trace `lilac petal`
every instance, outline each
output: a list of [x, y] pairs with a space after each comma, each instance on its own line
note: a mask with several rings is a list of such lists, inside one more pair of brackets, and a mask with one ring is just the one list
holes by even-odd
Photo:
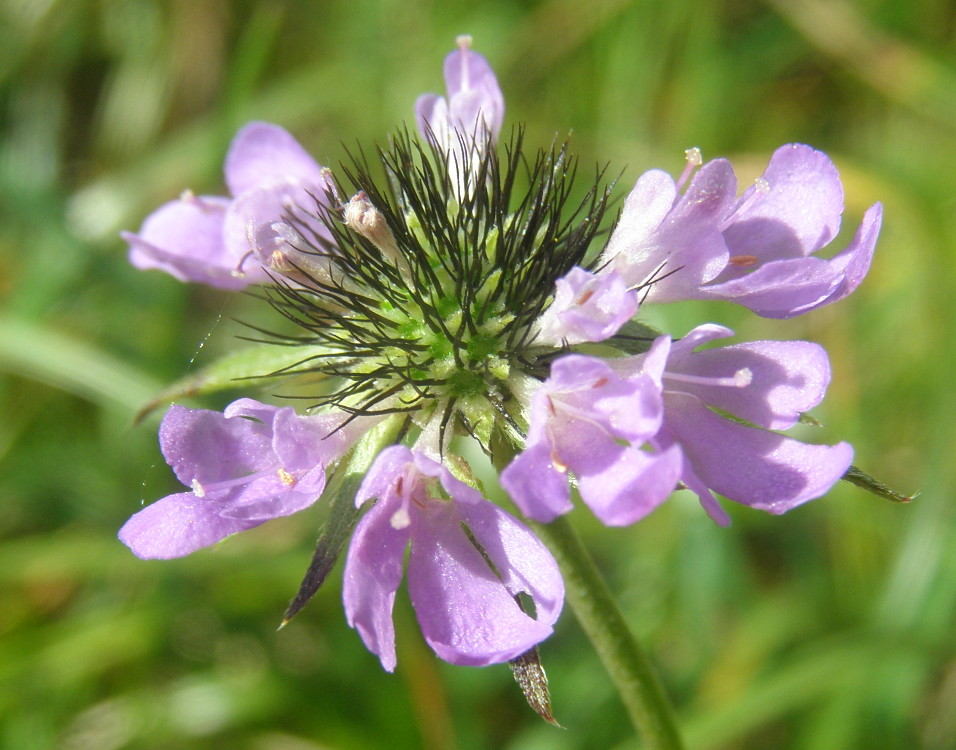
[[[646, 285], [646, 299], [657, 303], [700, 297], [698, 287], [716, 277], [726, 265], [728, 252], [719, 229], [735, 197], [736, 179], [728, 161], [719, 159], [707, 163], [698, 171], [685, 193], [677, 198], [671, 211], [650, 235], [626, 246], [614, 261], [615, 268], [629, 285]], [[671, 188], [666, 186], [669, 195]]]
[[290, 407], [285, 407], [276, 413], [273, 423], [273, 451], [283, 468], [293, 474], [309, 470], [317, 464], [328, 464], [338, 459], [350, 445], [349, 436], [345, 430], [337, 430], [350, 415], [342, 413], [330, 413], [312, 417], [301, 417]]
[[232, 534], [258, 526], [260, 522], [224, 517], [220, 512], [225, 505], [213, 495], [200, 498], [190, 492], [170, 495], [148, 506], [131, 517], [119, 531], [119, 539], [130, 548], [136, 556], [145, 559], [168, 559], [185, 556], [201, 548], [209, 546]]
[[254, 275], [243, 276], [237, 273], [242, 263], [242, 253], [236, 254], [226, 247], [223, 238], [223, 225], [228, 199], [211, 196], [188, 196], [165, 204], [148, 216], [138, 234], [124, 232], [120, 235], [130, 246], [129, 260], [136, 267], [142, 269], [160, 269], [181, 281], [202, 283], [224, 289], [241, 289], [259, 279]]
[[272, 254], [277, 251], [286, 254], [293, 254], [297, 250], [290, 247], [285, 234], [273, 226], [284, 223], [290, 214], [304, 225], [303, 233], [310, 236], [314, 234], [331, 243], [331, 233], [316, 214], [319, 210], [316, 201], [324, 201], [326, 197], [324, 190], [318, 183], [305, 183], [292, 178], [285, 180], [264, 183], [256, 189], [247, 191], [233, 201], [226, 213], [223, 230], [225, 243], [232, 253], [254, 254], [260, 264], [268, 268], [272, 267]]
[[677, 446], [672, 446], [664, 452], [653, 454], [632, 447], [620, 449], [614, 461], [608, 463], [598, 472], [577, 472], [581, 498], [602, 522], [610, 526], [622, 526], [634, 523], [647, 515], [665, 500], [676, 488], [682, 468], [682, 454]]
[[832, 262], [815, 257], [805, 257], [786, 260], [772, 261], [741, 277], [703, 288], [699, 296], [719, 298], [745, 306], [760, 316], [770, 318], [788, 318], [803, 313], [827, 303], [839, 290], [843, 280], [842, 274], [833, 268]]
[[828, 304], [843, 298], [855, 290], [868, 272], [881, 226], [882, 214], [882, 204], [876, 203], [868, 209], [849, 246], [830, 261], [831, 269], [842, 275], [841, 283], [822, 304]]
[[250, 398], [242, 398], [230, 403], [223, 411], [223, 415], [228, 418], [243, 417], [255, 420], [267, 425], [272, 425], [276, 415], [282, 408], [260, 402]]
[[403, 571], [404, 552], [410, 538], [410, 528], [395, 529], [390, 522], [398, 503], [380, 501], [361, 519], [354, 532], [348, 550], [343, 580], [343, 601], [348, 624], [358, 631], [367, 648], [378, 656], [385, 671], [394, 671], [396, 665], [395, 638], [392, 614], [396, 592], [401, 582]]
[[830, 242], [839, 230], [843, 208], [843, 192], [837, 170], [827, 155], [803, 144], [788, 144], [775, 151], [763, 176], [770, 190], [763, 194], [754, 186], [750, 187], [739, 200], [740, 209], [734, 215], [732, 224], [725, 229], [724, 236], [732, 255], [754, 256], [762, 262], [810, 255]]
[[[641, 442], [657, 432], [662, 416], [660, 391], [651, 378], [641, 379], [636, 371], [623, 380], [606, 361], [595, 357], [573, 354], [558, 358], [552, 364], [549, 379], [533, 399], [553, 398], [555, 402], [548, 410], [554, 409], [556, 417], [551, 428], [563, 454], [566, 446], [572, 444], [584, 445], [588, 442], [579, 438], [574, 431], [585, 428], [584, 422], [603, 433], [608, 441], [617, 438]], [[547, 412], [532, 410], [532, 421], [546, 416]]]
[[555, 345], [602, 341], [614, 335], [620, 327], [636, 314], [638, 306], [636, 293], [628, 290], [622, 278], [614, 271], [597, 275], [575, 266], [568, 274], [557, 280], [554, 301], [540, 319], [541, 333], [537, 340], [538, 343]]
[[555, 466], [549, 442], [543, 440], [534, 444], [529, 443], [526, 447], [501, 473], [499, 481], [524, 516], [542, 523], [548, 523], [572, 509], [567, 476], [563, 466]]
[[230, 192], [236, 198], [246, 192], [260, 187], [266, 183], [287, 180], [316, 185], [322, 184], [322, 169], [289, 132], [280, 127], [266, 122], [252, 122], [242, 128], [234, 138], [226, 158], [224, 167], [226, 182]]
[[626, 199], [620, 216], [602, 256], [602, 261], [607, 261], [621, 255], [632, 264], [641, 264], [644, 260], [641, 254], [645, 242], [660, 225], [676, 201], [678, 194], [676, 185], [672, 177], [662, 170], [650, 170], [640, 176]]
[[253, 474], [271, 465], [274, 460], [271, 444], [271, 426], [241, 418], [230, 418], [219, 412], [208, 410], [194, 410], [173, 404], [164, 417], [159, 430], [160, 445], [167, 462], [184, 485], [191, 486], [197, 481], [201, 484], [211, 484]]
[[521, 611], [513, 596], [497, 577], [481, 554], [463, 533], [453, 504], [440, 505], [434, 502], [417, 517], [408, 562], [408, 583], [410, 596], [424, 637], [440, 658], [457, 665], [480, 666], [507, 661], [518, 656], [547, 637], [552, 631], [550, 624], [537, 621]]
[[359, 507], [371, 499], [387, 500], [396, 495], [395, 486], [398, 478], [404, 475], [408, 464], [413, 462], [413, 452], [405, 445], [394, 445], [386, 448], [379, 453], [363, 480], [356, 494], [356, 506]]
[[501, 129], [504, 113], [504, 99], [493, 70], [485, 58], [470, 49], [470, 38], [459, 38], [459, 48], [448, 55], [444, 63], [444, 74], [449, 103], [450, 115], [454, 123], [464, 129], [469, 136], [480, 121], [496, 139]]
[[[798, 421], [801, 413], [808, 411], [822, 401], [831, 376], [827, 352], [817, 344], [807, 342], [761, 341], [690, 353], [676, 349], [668, 370], [672, 374], [693, 376], [704, 380], [700, 382], [681, 381], [680, 390], [693, 394], [703, 402], [768, 429], [777, 430], [787, 429]], [[745, 385], [725, 385], [707, 383], [706, 379], [723, 379], [731, 382], [744, 371], [750, 376]]]
[[706, 486], [734, 501], [776, 514], [785, 512], [796, 506], [825, 494], [845, 473], [852, 459], [852, 447], [845, 442], [832, 446], [806, 444], [770, 431], [744, 426], [718, 416], [692, 396], [681, 394], [669, 394], [665, 396], [668, 429], [682, 446], [686, 459]]
[[[527, 593], [535, 602], [535, 620], [550, 627], [556, 622], [563, 606], [564, 594], [564, 582], [556, 562], [546, 547], [529, 528], [513, 516], [480, 496], [476, 491], [459, 483], [460, 489], [454, 490], [451, 481], [446, 488], [455, 499], [458, 512], [495, 567], [503, 584], [512, 595]], [[446, 474], [443, 484], [452, 478]]]
[[447, 102], [444, 98], [434, 94], [425, 94], [418, 97], [415, 104], [416, 123], [420, 134], [427, 141], [434, 141], [446, 150], [450, 147], [448, 128], [449, 117]]

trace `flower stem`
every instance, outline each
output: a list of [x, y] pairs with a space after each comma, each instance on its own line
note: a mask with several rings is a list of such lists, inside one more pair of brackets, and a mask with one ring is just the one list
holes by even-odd
[[647, 747], [656, 750], [680, 750], [684, 747], [676, 725], [674, 710], [652, 665], [632, 635], [612, 594], [580, 538], [565, 517], [560, 517], [549, 524], [533, 524], [535, 530], [557, 559], [565, 580], [567, 599], [616, 686], [633, 724], [646, 741]]

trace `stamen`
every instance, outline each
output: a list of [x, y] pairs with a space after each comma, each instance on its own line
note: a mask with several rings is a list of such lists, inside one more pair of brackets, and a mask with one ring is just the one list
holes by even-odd
[[406, 528], [410, 525], [411, 521], [410, 515], [407, 507], [403, 505], [390, 517], [390, 524], [394, 530], [400, 530]]
[[702, 163], [702, 153], [699, 147], [693, 147], [685, 150], [686, 165], [676, 184], [678, 191], [682, 190], [684, 186], [694, 172]]
[[247, 274], [242, 268], [245, 263], [250, 257], [254, 255], [254, 252], [250, 250], [240, 258], [239, 262], [235, 268], [231, 270], [230, 275], [234, 278], [244, 278]]
[[759, 260], [755, 255], [737, 255], [735, 256], [731, 256], [728, 261], [730, 265], [732, 265], [743, 268], [751, 267], [757, 264]]
[[191, 486], [194, 495], [198, 498], [204, 498], [206, 494], [205, 489], [198, 479], [194, 478], [192, 479]]
[[291, 474], [283, 468], [281, 466], [277, 471], [277, 475], [282, 483], [287, 486], [292, 487], [297, 483], [297, 479]]
[[551, 462], [556, 471], [561, 473], [565, 473], [568, 471], [568, 467], [559, 456], [556, 450], [552, 448], [550, 455]]
[[739, 388], [749, 386], [753, 379], [753, 374], [751, 370], [745, 367], [738, 370], [730, 377], [718, 377], [700, 376], [683, 373], [664, 372], [664, 379], [670, 381], [709, 386], [721, 386]]
[[754, 182], [753, 186], [753, 190], [747, 193], [738, 200], [737, 204], [727, 217], [721, 227], [721, 231], [727, 227], [735, 221], [737, 216], [745, 209], [750, 207], [754, 202], [760, 200], [771, 192], [772, 187], [768, 181], [762, 177], [758, 177]]

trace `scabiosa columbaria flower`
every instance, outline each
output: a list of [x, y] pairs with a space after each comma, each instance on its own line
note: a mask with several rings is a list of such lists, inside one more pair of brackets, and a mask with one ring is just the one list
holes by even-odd
[[444, 63], [448, 99], [426, 94], [415, 105], [421, 138], [402, 130], [369, 157], [361, 149], [336, 171], [323, 170], [280, 128], [256, 122], [237, 135], [225, 167], [232, 200], [206, 198], [201, 222], [193, 205], [170, 204], [158, 210], [138, 236], [128, 235], [136, 265], [162, 267], [180, 277], [236, 288], [231, 270], [252, 263], [267, 280], [263, 294], [294, 329], [256, 331], [267, 340], [303, 354], [280, 360], [270, 375], [309, 376], [308, 416], [244, 399], [220, 413], [172, 407], [160, 431], [163, 453], [190, 492], [171, 495], [133, 516], [120, 536], [141, 557], [175, 557], [316, 501], [332, 472], [340, 472], [331, 513], [347, 507], [327, 545], [320, 539], [313, 565], [287, 617], [311, 596], [342, 546], [360, 507], [376, 502], [359, 522], [347, 554], [344, 591], [346, 617], [388, 671], [396, 667], [392, 607], [407, 560], [409, 588], [423, 634], [438, 656], [456, 664], [480, 665], [518, 659], [549, 634], [562, 606], [563, 586], [553, 558], [526, 526], [487, 500], [454, 438], [472, 438], [502, 471], [501, 484], [526, 516], [547, 523], [571, 509], [571, 484], [606, 525], [632, 524], [660, 505], [676, 488], [690, 488], [718, 524], [728, 521], [714, 494], [776, 514], [823, 494], [848, 469], [851, 447], [808, 445], [780, 434], [822, 399], [830, 374], [825, 352], [813, 343], [764, 341], [699, 351], [698, 347], [731, 332], [708, 324], [677, 340], [632, 320], [644, 304], [700, 297], [734, 299], [762, 315], [785, 318], [846, 296], [859, 283], [869, 263], [879, 225], [880, 206], [872, 207], [849, 248], [829, 261], [813, 257], [838, 231], [843, 191], [828, 157], [802, 145], [780, 148], [756, 186], [737, 199], [735, 174], [727, 161], [693, 162], [677, 183], [661, 170], [643, 174], [628, 197], [613, 232], [602, 226], [610, 194], [601, 169], [582, 187], [566, 144], [526, 154], [520, 127], [499, 147], [504, 102], [491, 68], [463, 36]]
[[643, 173], [626, 201], [623, 214], [603, 256], [630, 284], [647, 287], [646, 300], [662, 302], [693, 298], [730, 300], [768, 318], [790, 318], [844, 298], [858, 286], [869, 268], [883, 216], [879, 202], [868, 209], [850, 245], [830, 260], [815, 255], [833, 240], [840, 227], [844, 195], [836, 168], [827, 155], [801, 144], [789, 144], [776, 150], [764, 174], [737, 199], [734, 170], [725, 159], [710, 160], [693, 177], [684, 193], [679, 192], [701, 158], [696, 148], [688, 151], [688, 168], [677, 183], [660, 169]]
[[197, 196], [188, 191], [178, 199], [165, 204], [148, 216], [139, 232], [121, 234], [130, 245], [129, 262], [141, 269], [159, 268], [182, 281], [197, 282], [225, 289], [241, 289], [250, 284], [266, 282], [271, 254], [284, 247], [283, 238], [271, 228], [291, 207], [308, 203], [311, 195], [324, 194], [322, 169], [290, 134], [276, 125], [254, 122], [244, 127], [235, 137], [225, 160], [225, 179], [233, 200], [216, 196]]
[[338, 459], [367, 424], [346, 423], [343, 415], [298, 416], [292, 407], [278, 408], [246, 398], [231, 403], [222, 413], [174, 406], [165, 414], [159, 434], [162, 453], [180, 481], [191, 490], [165, 497], [132, 516], [121, 529], [118, 536], [138, 557], [167, 559], [183, 556], [215, 543], [232, 534], [252, 528], [271, 519], [295, 513], [313, 504], [325, 488], [327, 466]]
[[[348, 622], [357, 629], [368, 648], [379, 656], [385, 670], [393, 671], [396, 664], [392, 608], [405, 564], [405, 547], [410, 547], [407, 564], [409, 593], [425, 639], [440, 657], [454, 664], [480, 666], [514, 659], [548, 636], [560, 612], [564, 595], [563, 581], [552, 555], [524, 524], [482, 497], [475, 489], [454, 478], [446, 467], [398, 444], [383, 451], [369, 471], [355, 499], [359, 505], [377, 497], [378, 501], [359, 523], [349, 548], [344, 575], [343, 594]], [[522, 593], [533, 598], [535, 613], [524, 612], [519, 597]]]

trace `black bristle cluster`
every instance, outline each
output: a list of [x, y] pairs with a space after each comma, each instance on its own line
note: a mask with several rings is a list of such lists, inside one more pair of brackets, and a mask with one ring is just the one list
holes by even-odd
[[[316, 405], [330, 404], [357, 414], [415, 410], [423, 399], [455, 399], [454, 383], [435, 375], [436, 359], [452, 357], [459, 376], [489, 379], [484, 358], [476, 355], [484, 331], [494, 328], [494, 355], [533, 373], [551, 353], [534, 346], [531, 325], [552, 300], [556, 281], [576, 265], [588, 267], [597, 253], [590, 247], [605, 217], [609, 192], [600, 169], [582, 200], [571, 203], [577, 164], [565, 145], [539, 151], [531, 163], [522, 155], [522, 132], [516, 131], [500, 156], [492, 144], [468, 147], [463, 139], [457, 153], [471, 160], [464, 170], [449, 169], [453, 156], [404, 132], [394, 137], [387, 148], [377, 148], [377, 160], [388, 177], [389, 189], [381, 189], [364, 154], [342, 168], [338, 191], [347, 196], [362, 190], [383, 216], [399, 250], [397, 259], [345, 225], [335, 189], [316, 197], [316, 206], [295, 208], [284, 218], [301, 239], [294, 249], [327, 266], [331, 274], [321, 275], [296, 266], [295, 281], [280, 279], [269, 294], [271, 303], [304, 331], [300, 335], [280, 338], [286, 343], [305, 343], [323, 347], [327, 352], [302, 363], [295, 372], [317, 372], [337, 379], [333, 391], [316, 399]], [[413, 324], [420, 324], [427, 335], [412, 335]], [[328, 234], [315, 230], [317, 218]], [[448, 343], [446, 352], [435, 341]]]

